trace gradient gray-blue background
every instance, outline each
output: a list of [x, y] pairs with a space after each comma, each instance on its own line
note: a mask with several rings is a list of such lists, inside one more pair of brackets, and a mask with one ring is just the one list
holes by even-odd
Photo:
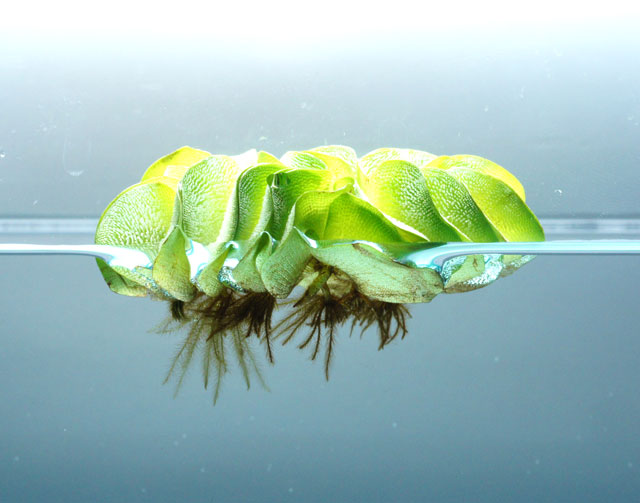
[[[638, 302], [639, 258], [539, 258], [513, 276], [475, 293], [438, 297], [430, 304], [413, 306], [409, 336], [378, 353], [374, 332], [360, 339], [341, 332], [330, 382], [324, 380], [322, 368], [292, 346], [277, 349], [275, 366], [263, 366], [270, 393], [255, 385], [247, 392], [237, 369], [227, 376], [221, 398], [213, 408], [210, 391], [203, 391], [197, 363], [177, 399], [162, 381], [181, 336], [149, 333], [166, 315], [165, 304], [111, 294], [90, 258], [0, 257], [0, 501], [253, 501], [637, 501], [640, 497], [640, 343]], [[638, 18], [606, 15], [575, 21], [538, 15], [534, 23], [458, 25], [453, 18], [425, 19], [423, 29], [408, 10], [406, 31], [394, 15], [388, 26], [358, 33], [358, 23], [367, 24], [366, 7], [350, 33], [320, 35], [312, 16], [301, 19], [315, 36], [306, 38], [299, 25], [290, 39], [276, 18], [252, 23], [248, 34], [239, 20], [237, 37], [215, 35], [216, 20], [193, 18], [201, 33], [193, 37], [156, 32], [138, 38], [132, 24], [97, 33], [8, 31], [0, 34], [0, 218], [97, 217], [116, 193], [137, 180], [150, 162], [184, 144], [230, 155], [255, 147], [277, 154], [334, 142], [353, 146], [360, 154], [381, 146], [413, 147], [439, 153], [474, 153], [495, 160], [517, 175], [527, 190], [529, 204], [540, 217], [595, 218], [640, 217], [640, 78]], [[3, 235], [2, 241], [87, 241], [91, 236]]]

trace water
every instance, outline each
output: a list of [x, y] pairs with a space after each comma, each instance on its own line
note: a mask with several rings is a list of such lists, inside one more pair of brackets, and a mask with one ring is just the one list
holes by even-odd
[[[54, 499], [73, 501], [92, 499], [231, 501], [260, 501], [284, 499], [357, 501], [424, 498], [444, 501], [481, 500], [546, 500], [563, 493], [568, 499], [628, 501], [638, 487], [640, 397], [637, 392], [640, 345], [637, 335], [636, 282], [628, 280], [640, 264], [640, 257], [539, 257], [514, 275], [477, 292], [439, 297], [431, 303], [413, 307], [408, 337], [378, 352], [375, 333], [361, 339], [341, 332], [330, 382], [324, 380], [322, 368], [293, 346], [276, 347], [276, 365], [262, 367], [271, 392], [255, 386], [247, 392], [237, 367], [225, 381], [219, 403], [212, 408], [210, 392], [204, 391], [196, 367], [175, 400], [172, 388], [161, 384], [180, 336], [148, 333], [167, 313], [164, 304], [114, 295], [106, 288], [92, 260], [61, 256], [40, 257], [6, 256], [0, 260], [4, 312], [0, 365], [2, 414], [4, 459], [0, 469], [3, 493], [8, 501]], [[601, 220], [579, 225], [604, 232], [590, 237], [637, 238], [633, 220], [610, 225]], [[90, 240], [88, 233], [45, 235], [49, 241]], [[42, 234], [4, 234], [1, 241], [40, 241]], [[80, 222], [40, 222], [40, 228], [80, 229]], [[547, 230], [567, 225], [555, 220], [545, 222]], [[569, 233], [548, 235], [549, 239], [583, 235]], [[610, 235], [614, 229], [627, 229], [627, 234]]]
[[[497, 278], [502, 267], [499, 255], [625, 255], [640, 254], [640, 240], [625, 239], [611, 240], [602, 239], [582, 240], [553, 240], [553, 234], [584, 232], [585, 228], [597, 234], [614, 235], [640, 233], [640, 222], [633, 220], [603, 220], [564, 221], [548, 219], [546, 233], [551, 239], [544, 242], [492, 243], [431, 243], [419, 245], [410, 245], [389, 249], [376, 243], [361, 241], [353, 242], [367, 245], [389, 254], [397, 261], [418, 268], [430, 268], [439, 272], [445, 281], [449, 278], [445, 271], [468, 255], [484, 255], [485, 264], [496, 264], [497, 269], [488, 283]], [[100, 258], [112, 266], [125, 267], [135, 274], [135, 269], [140, 267], [151, 270], [153, 265], [146, 254], [136, 250], [111, 246], [87, 244], [80, 245], [9, 243], [0, 243], [0, 255], [82, 255]], [[0, 221], [0, 232], [24, 233], [35, 230], [52, 233], [85, 233], [91, 221], [76, 221], [18, 219]], [[212, 258], [206, 248], [188, 239], [186, 247], [192, 273], [192, 281]], [[239, 260], [234, 256], [226, 260], [220, 274], [221, 278], [232, 278], [232, 272]], [[302, 235], [311, 247], [328, 246], [333, 244], [320, 244]], [[228, 246], [234, 249], [242, 250], [242, 243], [229, 242]], [[233, 280], [221, 279], [225, 284]]]

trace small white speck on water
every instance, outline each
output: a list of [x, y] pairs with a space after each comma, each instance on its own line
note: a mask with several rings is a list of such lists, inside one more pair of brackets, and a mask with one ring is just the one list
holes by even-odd
[[289, 487], [288, 491], [289, 493], [293, 493], [294, 491], [293, 487]]
[[627, 461], [627, 466], [629, 469], [633, 469], [634, 466], [632, 462], [630, 460], [628, 463]]
[[495, 364], [496, 363], [499, 363], [500, 361], [500, 356], [495, 356], [493, 360]]
[[538, 458], [537, 457], [534, 461], [535, 465], [540, 465], [540, 459]]
[[147, 491], [148, 490], [144, 487], [143, 487], [141, 488], [140, 489], [141, 493], [145, 494]]
[[200, 467], [200, 473], [205, 473], [206, 470], [204, 466], [202, 467]]
[[20, 457], [18, 456], [14, 456], [13, 459], [13, 461], [17, 463], [18, 462], [20, 461]]
[[558, 188], [556, 189], [554, 189], [554, 193], [559, 194], [557, 195], [561, 195], [563, 194], [563, 190]]
[[6, 152], [2, 149], [0, 147], [0, 159], [5, 158], [6, 156]]
[[37, 199], [33, 201], [32, 205], [34, 206], [38, 204], [39, 200]]
[[173, 444], [175, 447], [179, 446], [179, 441], [175, 440], [174, 439]]
[[393, 422], [392, 424], [392, 428], [395, 428], [393, 429], [397, 428], [398, 424], [397, 422]]
[[489, 107], [490, 106], [486, 105], [484, 107], [484, 112], [488, 112], [489, 111]]
[[181, 437], [183, 438], [181, 439], [185, 439], [187, 438], [187, 434], [186, 433], [182, 433]]
[[70, 175], [74, 177], [78, 177], [82, 175], [84, 172], [84, 170], [66, 170], [66, 172]]
[[258, 140], [258, 141], [263, 142], [261, 141], [266, 141], [268, 139], [267, 136], [260, 136]]

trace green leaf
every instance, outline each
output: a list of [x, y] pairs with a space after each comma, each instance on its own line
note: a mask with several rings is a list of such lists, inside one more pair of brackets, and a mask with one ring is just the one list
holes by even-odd
[[425, 178], [428, 191], [439, 214], [448, 224], [454, 228], [464, 241], [481, 242], [487, 242], [500, 241], [500, 237], [480, 210], [463, 184], [450, 175], [446, 171], [433, 168], [425, 168], [421, 170]]
[[111, 290], [122, 295], [139, 297], [148, 295], [148, 291], [145, 287], [128, 280], [107, 264], [104, 260], [97, 258], [96, 261], [100, 271], [105, 281]]
[[272, 211], [269, 188], [269, 179], [272, 174], [282, 170], [282, 164], [276, 163], [260, 164], [244, 171], [240, 176], [237, 183], [238, 213], [238, 223], [233, 240], [247, 240], [260, 233], [266, 226], [271, 215]]
[[299, 197], [303, 194], [310, 191], [322, 191], [332, 189], [334, 180], [331, 172], [325, 169], [291, 169], [279, 171], [270, 176], [269, 181], [273, 207], [273, 216], [268, 230], [274, 238], [279, 240], [282, 236], [291, 210]]
[[428, 302], [443, 291], [442, 280], [437, 272], [427, 268], [419, 269], [400, 264], [373, 246], [361, 243], [337, 243], [328, 241], [322, 243], [316, 248], [312, 248], [311, 252], [316, 259], [323, 263], [337, 268], [347, 274], [354, 282], [359, 292], [371, 299], [395, 303], [409, 303]]
[[327, 170], [328, 168], [326, 164], [318, 157], [309, 152], [289, 151], [282, 156], [281, 161], [286, 167], [293, 169], [302, 169], [306, 170], [311, 169]]
[[213, 298], [220, 294], [224, 289], [225, 287], [219, 280], [219, 273], [229, 252], [229, 248], [225, 247], [224, 248], [222, 243], [214, 252], [212, 255], [212, 260], [196, 275], [195, 279], [196, 287], [208, 296]]
[[346, 150], [346, 147], [326, 146], [328, 147], [321, 147], [305, 152], [321, 160], [325, 165], [333, 174], [335, 179], [338, 180], [345, 178], [350, 178], [355, 179], [357, 162], [355, 158], [355, 152]]
[[101, 244], [126, 247], [144, 251], [151, 258], [155, 257], [161, 243], [168, 232], [171, 222], [175, 192], [169, 185], [159, 182], [137, 184], [128, 188], [117, 196], [104, 211], [98, 223], [95, 238], [96, 244]]
[[145, 172], [141, 181], [146, 181], [152, 178], [162, 176], [175, 179], [180, 180], [188, 168], [198, 162], [212, 155], [205, 151], [195, 149], [185, 146], [155, 161]]
[[190, 282], [191, 274], [190, 265], [186, 253], [187, 242], [181, 229], [182, 228], [175, 226], [161, 246], [158, 254], [153, 264], [153, 278], [157, 285], [164, 289], [175, 298], [184, 301], [188, 301], [192, 299], [196, 292], [196, 287]]
[[484, 255], [473, 255], [464, 257], [464, 261], [456, 267], [454, 269], [451, 275], [445, 284], [444, 293], [460, 293], [473, 290], [487, 285], [485, 284], [478, 284], [480, 285], [469, 284], [470, 280], [479, 277], [485, 270]]
[[182, 220], [181, 224], [184, 235], [197, 242], [207, 246], [217, 241], [231, 239], [237, 220], [237, 206], [234, 194], [236, 184], [241, 168], [232, 157], [221, 155], [214, 155], [201, 161], [190, 168], [182, 179], [179, 194], [182, 207]]
[[493, 177], [509, 186], [524, 202], [525, 200], [525, 192], [523, 187], [517, 178], [508, 171], [499, 165], [487, 159], [478, 156], [470, 155], [455, 155], [451, 156], [442, 156], [438, 157], [428, 164], [428, 167], [446, 170], [453, 168], [460, 167], [474, 170], [475, 171]]
[[399, 160], [408, 162], [419, 168], [423, 167], [438, 156], [427, 152], [412, 149], [390, 148], [380, 148], [369, 153], [362, 157], [358, 162], [359, 170], [366, 175], [372, 169], [386, 161], [395, 160]]
[[340, 145], [326, 145], [311, 149], [309, 152], [325, 154], [340, 159], [351, 167], [352, 174], [355, 174], [358, 161], [356, 153], [351, 147]]
[[257, 163], [255, 164], [281, 164], [283, 168], [285, 167], [280, 161], [278, 158], [267, 152], [263, 151], [259, 151], [258, 154], [257, 159]]
[[537, 218], [524, 202], [510, 186], [498, 179], [479, 171], [459, 166], [447, 169], [447, 173], [463, 183], [484, 215], [502, 237], [507, 241], [544, 241], [544, 231]]
[[382, 212], [409, 228], [404, 230], [420, 234], [426, 241], [441, 242], [459, 241], [460, 237], [456, 232], [439, 214], [430, 195], [425, 178], [417, 167], [407, 161], [397, 160], [392, 160], [376, 164], [371, 163], [367, 164], [367, 172], [361, 172], [359, 183], [369, 201]]
[[[158, 252], [161, 244], [170, 229], [173, 211], [174, 191], [170, 185], [157, 181], [162, 178], [155, 177], [148, 182], [137, 184], [128, 188], [117, 196], [104, 211], [98, 223], [95, 236], [96, 244], [117, 246], [143, 251], [153, 262]], [[112, 290], [125, 295], [142, 295], [141, 290], [137, 286], [147, 288], [160, 295], [164, 295], [163, 291], [157, 287], [150, 276], [151, 272], [131, 270], [121, 267], [115, 269], [100, 261], [98, 264], [105, 280]]]
[[275, 250], [264, 261], [260, 270], [261, 279], [267, 291], [276, 297], [281, 298], [286, 298], [301, 279], [306, 265], [311, 258], [311, 250], [307, 242], [298, 232], [294, 230], [287, 235], [279, 244]]
[[232, 156], [230, 157], [235, 160], [238, 167], [238, 172], [243, 171], [258, 164], [258, 153], [256, 149], [251, 149], [241, 154]]
[[328, 213], [325, 227], [320, 239], [327, 240], [365, 240], [383, 244], [398, 242], [402, 239], [396, 227], [378, 210], [370, 204], [346, 192], [341, 194], [332, 201]]
[[273, 241], [268, 232], [262, 232], [240, 259], [237, 265], [233, 270], [233, 275], [238, 285], [246, 291], [257, 292], [263, 292], [267, 289], [261, 277], [262, 263], [272, 254]]

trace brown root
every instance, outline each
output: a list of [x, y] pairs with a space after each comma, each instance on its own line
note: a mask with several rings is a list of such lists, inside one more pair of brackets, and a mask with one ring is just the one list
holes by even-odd
[[407, 335], [407, 319], [412, 317], [409, 310], [404, 304], [399, 304], [370, 299], [362, 295], [358, 295], [352, 300], [353, 320], [351, 330], [351, 334], [356, 325], [360, 325], [361, 329], [361, 337], [368, 328], [377, 323], [378, 327], [379, 343], [379, 349], [382, 349], [400, 335], [401, 340]]
[[348, 318], [350, 314], [348, 308], [341, 300], [333, 298], [324, 287], [319, 293], [309, 296], [305, 295], [293, 305], [294, 310], [274, 327], [274, 332], [279, 336], [284, 336], [283, 345], [288, 343], [294, 337], [298, 331], [306, 325], [311, 328], [305, 339], [298, 347], [303, 349], [313, 342], [311, 359], [315, 360], [319, 353], [322, 339], [325, 338], [325, 378], [329, 380], [329, 371], [332, 359], [335, 342], [335, 332], [338, 326], [342, 325]]
[[269, 363], [274, 363], [272, 344], [273, 339], [280, 337], [283, 345], [288, 343], [301, 331], [306, 332], [298, 346], [301, 350], [310, 348], [310, 356], [313, 361], [324, 351], [324, 373], [328, 381], [335, 348], [338, 327], [351, 320], [351, 335], [356, 327], [360, 327], [361, 335], [373, 326], [377, 326], [379, 341], [378, 348], [382, 349], [397, 338], [403, 339], [407, 333], [407, 319], [411, 317], [406, 305], [385, 302], [369, 298], [357, 290], [352, 280], [342, 272], [323, 265], [302, 296], [292, 306], [292, 310], [278, 323], [272, 327], [273, 310], [278, 306], [275, 297], [266, 292], [240, 294], [228, 288], [214, 298], [201, 293], [189, 302], [175, 300], [170, 303], [171, 317], [159, 331], [168, 332], [177, 327], [188, 326], [188, 333], [174, 358], [165, 382], [177, 374], [176, 394], [180, 387], [196, 352], [202, 353], [202, 370], [206, 389], [212, 375], [215, 380], [214, 403], [219, 394], [222, 377], [228, 370], [227, 348], [232, 347], [237, 362], [249, 387], [249, 375], [254, 372], [266, 388], [259, 368], [250, 346], [252, 336], [265, 344]]
[[274, 327], [275, 337], [281, 337], [283, 345], [289, 343], [301, 329], [309, 328], [305, 338], [298, 346], [301, 350], [311, 345], [311, 359], [315, 360], [319, 353], [324, 338], [325, 342], [324, 364], [325, 376], [328, 381], [335, 343], [335, 336], [337, 328], [348, 320], [352, 319], [351, 334], [358, 324], [361, 328], [361, 337], [372, 325], [377, 324], [379, 339], [379, 349], [383, 348], [399, 336], [402, 340], [407, 334], [407, 318], [412, 317], [406, 305], [384, 302], [370, 299], [354, 289], [342, 297], [336, 298], [325, 285], [320, 291], [311, 295], [304, 294], [293, 306], [293, 310]]
[[221, 295], [212, 298], [200, 293], [193, 301], [183, 305], [181, 309], [174, 308], [173, 303], [171, 308], [172, 316], [177, 311], [181, 318], [191, 322], [205, 325], [208, 333], [207, 340], [224, 333], [234, 331], [241, 333], [248, 338], [254, 335], [265, 342], [267, 355], [270, 363], [274, 362], [271, 344], [271, 335], [272, 315], [276, 305], [276, 299], [270, 294], [266, 292], [254, 292], [243, 294], [227, 289]]
[[185, 305], [184, 301], [178, 300], [174, 300], [170, 302], [171, 319], [175, 321], [181, 322], [181, 321], [185, 320], [184, 305]]
[[221, 294], [213, 298], [200, 294], [190, 302], [172, 301], [170, 305], [171, 320], [160, 330], [166, 332], [170, 331], [171, 324], [180, 326], [189, 325], [188, 333], [174, 358], [164, 383], [177, 374], [176, 394], [181, 386], [196, 352], [202, 353], [202, 369], [205, 387], [207, 389], [211, 375], [215, 378], [214, 402], [218, 399], [222, 378], [229, 370], [225, 341], [230, 339], [237, 364], [241, 369], [248, 388], [250, 384], [249, 375], [254, 372], [263, 386], [267, 387], [263, 379], [256, 359], [250, 347], [250, 337], [254, 335], [266, 343], [268, 360], [273, 363], [273, 356], [271, 346], [271, 318], [276, 305], [275, 298], [268, 293], [257, 293], [239, 294], [231, 290], [226, 290]]

